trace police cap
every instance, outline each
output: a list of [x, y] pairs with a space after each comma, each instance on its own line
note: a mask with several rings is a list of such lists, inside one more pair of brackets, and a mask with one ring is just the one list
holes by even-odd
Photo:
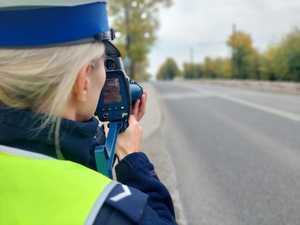
[[0, 2], [0, 47], [29, 47], [51, 45], [85, 41], [111, 39], [111, 35], [107, 13], [107, 0], [70, 0], [66, 1], [54, 0], [5, 0]]

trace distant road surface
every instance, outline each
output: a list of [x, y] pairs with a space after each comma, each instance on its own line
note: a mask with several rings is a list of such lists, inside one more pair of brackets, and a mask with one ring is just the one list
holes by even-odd
[[234, 88], [229, 88], [181, 82], [158, 82], [153, 84], [162, 98], [163, 118], [160, 131], [149, 140], [149, 147], [159, 149], [163, 145], [168, 149], [175, 166], [181, 199], [183, 203], [184, 211], [188, 224], [195, 225], [296, 225], [300, 224], [300, 96], [287, 95], [250, 91]]

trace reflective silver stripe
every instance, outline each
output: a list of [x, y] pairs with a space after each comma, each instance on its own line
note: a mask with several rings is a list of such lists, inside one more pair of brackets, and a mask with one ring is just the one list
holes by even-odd
[[100, 2], [107, 2], [107, 0], [70, 0], [66, 1], [58, 0], [47, 0], [49, 1], [41, 0], [1, 0], [0, 3], [0, 7], [10, 7], [37, 6], [73, 6], [86, 4]]
[[87, 219], [86, 220], [85, 225], [93, 225], [97, 216], [103, 205], [106, 199], [109, 195], [113, 188], [117, 185], [118, 185], [118, 182], [114, 181], [113, 181], [108, 185], [106, 186], [104, 190], [100, 195], [99, 197], [94, 204], [94, 205]]
[[28, 151], [16, 148], [0, 145], [0, 152], [9, 153], [7, 154], [22, 156], [35, 159], [56, 159], [42, 154], [36, 153], [35, 153]]

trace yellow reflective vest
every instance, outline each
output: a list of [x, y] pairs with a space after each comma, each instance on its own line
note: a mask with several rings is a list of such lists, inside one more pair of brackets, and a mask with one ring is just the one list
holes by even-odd
[[0, 146], [0, 225], [39, 225], [43, 224], [52, 225], [92, 225], [105, 200], [110, 192], [116, 184], [104, 176], [94, 171], [73, 162], [53, 159], [46, 156], [3, 146]]

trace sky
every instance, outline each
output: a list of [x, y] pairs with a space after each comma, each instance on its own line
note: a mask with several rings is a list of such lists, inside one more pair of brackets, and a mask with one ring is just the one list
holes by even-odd
[[283, 36], [297, 26], [300, 28], [300, 0], [174, 0], [174, 5], [168, 9], [162, 9], [160, 13], [160, 27], [158, 31], [158, 39], [151, 52], [149, 58], [150, 62], [149, 71], [152, 74], [156, 74], [158, 68], [164, 61], [168, 57], [173, 57], [178, 63], [180, 67], [183, 62], [188, 62], [192, 61], [192, 54], [195, 62], [200, 62], [207, 56], [226, 56], [230, 55], [230, 50], [226, 45], [226, 41], [232, 32], [233, 24], [236, 24], [237, 29], [251, 34], [255, 46], [261, 51], [265, 50], [268, 46], [281, 40]]

